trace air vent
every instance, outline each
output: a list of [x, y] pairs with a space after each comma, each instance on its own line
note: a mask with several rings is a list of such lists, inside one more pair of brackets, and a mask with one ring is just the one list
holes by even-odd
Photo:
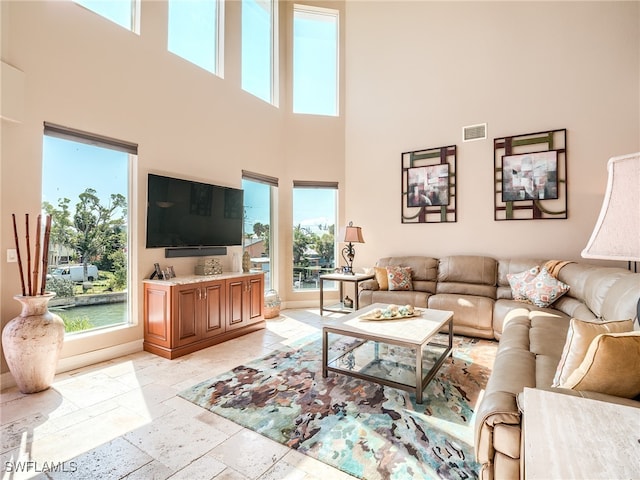
[[468, 126], [463, 127], [463, 142], [478, 140], [487, 139], [487, 125], [485, 122], [484, 124], [480, 124]]

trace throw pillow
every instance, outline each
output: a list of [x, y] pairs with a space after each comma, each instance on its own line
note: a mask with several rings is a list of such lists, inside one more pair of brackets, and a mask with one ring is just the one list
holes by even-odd
[[627, 398], [634, 398], [640, 394], [640, 346], [640, 332], [631, 332], [604, 334], [598, 335], [592, 342], [582, 363], [560, 387], [583, 391], [592, 391]]
[[412, 290], [411, 267], [391, 266], [386, 267], [387, 272], [388, 284], [388, 288], [390, 291], [399, 290]]
[[559, 364], [558, 364], [552, 386], [557, 387], [561, 386], [579, 365], [583, 360], [588, 349], [592, 341], [597, 335], [605, 333], [615, 333], [628, 332], [633, 330], [633, 320], [628, 320], [610, 321], [606, 322], [586, 321], [573, 318], [571, 319], [564, 347]]
[[527, 287], [525, 291], [525, 296], [535, 305], [542, 308], [548, 307], [568, 291], [570, 287], [564, 283], [550, 275], [547, 269], [543, 267], [540, 272], [535, 278]]
[[513, 274], [507, 274], [506, 276], [511, 288], [513, 300], [529, 302], [528, 298], [526, 296], [526, 290], [531, 282], [536, 278], [540, 271], [540, 266], [536, 266], [521, 273]]
[[388, 290], [388, 284], [387, 269], [384, 267], [374, 267], [374, 272], [375, 278], [378, 283], [380, 290]]

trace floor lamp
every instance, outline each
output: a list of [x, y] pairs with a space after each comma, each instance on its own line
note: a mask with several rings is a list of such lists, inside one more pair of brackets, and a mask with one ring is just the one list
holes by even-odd
[[[585, 258], [624, 261], [628, 262], [631, 270], [631, 262], [636, 262], [633, 269], [637, 271], [637, 264], [640, 260], [640, 152], [631, 154], [610, 158], [608, 162], [608, 183], [601, 211], [588, 244], [580, 255]], [[637, 321], [640, 322], [640, 298], [637, 307]]]

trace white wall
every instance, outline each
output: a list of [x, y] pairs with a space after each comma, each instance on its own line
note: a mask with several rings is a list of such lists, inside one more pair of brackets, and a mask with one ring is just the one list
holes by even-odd
[[[455, 253], [483, 254], [501, 257], [529, 255], [542, 258], [579, 259], [597, 218], [606, 184], [606, 162], [611, 156], [640, 151], [640, 2], [360, 2], [347, 2], [347, 33], [346, 218], [363, 227], [366, 244], [357, 246], [356, 267], [370, 266], [381, 256], [404, 254], [425, 254], [437, 257]], [[568, 131], [568, 220], [493, 221], [493, 138], [564, 128]], [[401, 224], [401, 152], [451, 145], [457, 145], [457, 223], [439, 224]], [[462, 143], [461, 126], [488, 122], [488, 140]]]
[[[314, 299], [317, 295], [292, 293], [291, 264], [291, 180], [332, 180], [344, 184], [344, 122], [342, 117], [295, 116], [290, 113], [290, 34], [293, 3], [280, 2], [280, 109], [241, 90], [240, 83], [240, 30], [241, 4], [237, 1], [226, 2], [226, 20], [224, 80], [166, 51], [167, 4], [163, 1], [142, 1], [140, 36], [131, 32], [70, 1], [2, 2], [0, 7], [2, 15], [2, 61], [24, 73], [23, 118], [18, 122], [2, 121], [2, 139], [0, 229], [0, 309], [3, 326], [19, 312], [19, 304], [11, 298], [21, 290], [16, 264], [6, 264], [6, 249], [15, 247], [10, 215], [40, 212], [43, 121], [50, 122], [139, 144], [139, 155], [135, 169], [133, 210], [137, 218], [130, 231], [136, 237], [133, 275], [134, 297], [141, 299], [142, 279], [151, 273], [153, 263], [173, 264], [178, 274], [192, 274], [196, 259], [164, 259], [164, 249], [144, 249], [147, 172], [162, 173], [240, 188], [242, 169], [280, 178], [279, 198], [281, 254], [280, 261], [281, 297], [295, 300]], [[142, 301], [136, 302], [133, 321], [138, 325], [105, 334], [66, 338], [62, 359], [90, 351], [131, 344], [142, 339]], [[331, 8], [342, 8], [342, 2], [329, 2]], [[2, 371], [7, 371], [3, 358]]]

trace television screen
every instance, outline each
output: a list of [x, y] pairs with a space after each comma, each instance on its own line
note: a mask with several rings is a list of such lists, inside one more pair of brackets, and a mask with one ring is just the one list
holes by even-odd
[[146, 248], [167, 247], [228, 246], [242, 244], [243, 212], [243, 190], [152, 174], [148, 174], [147, 230]]

